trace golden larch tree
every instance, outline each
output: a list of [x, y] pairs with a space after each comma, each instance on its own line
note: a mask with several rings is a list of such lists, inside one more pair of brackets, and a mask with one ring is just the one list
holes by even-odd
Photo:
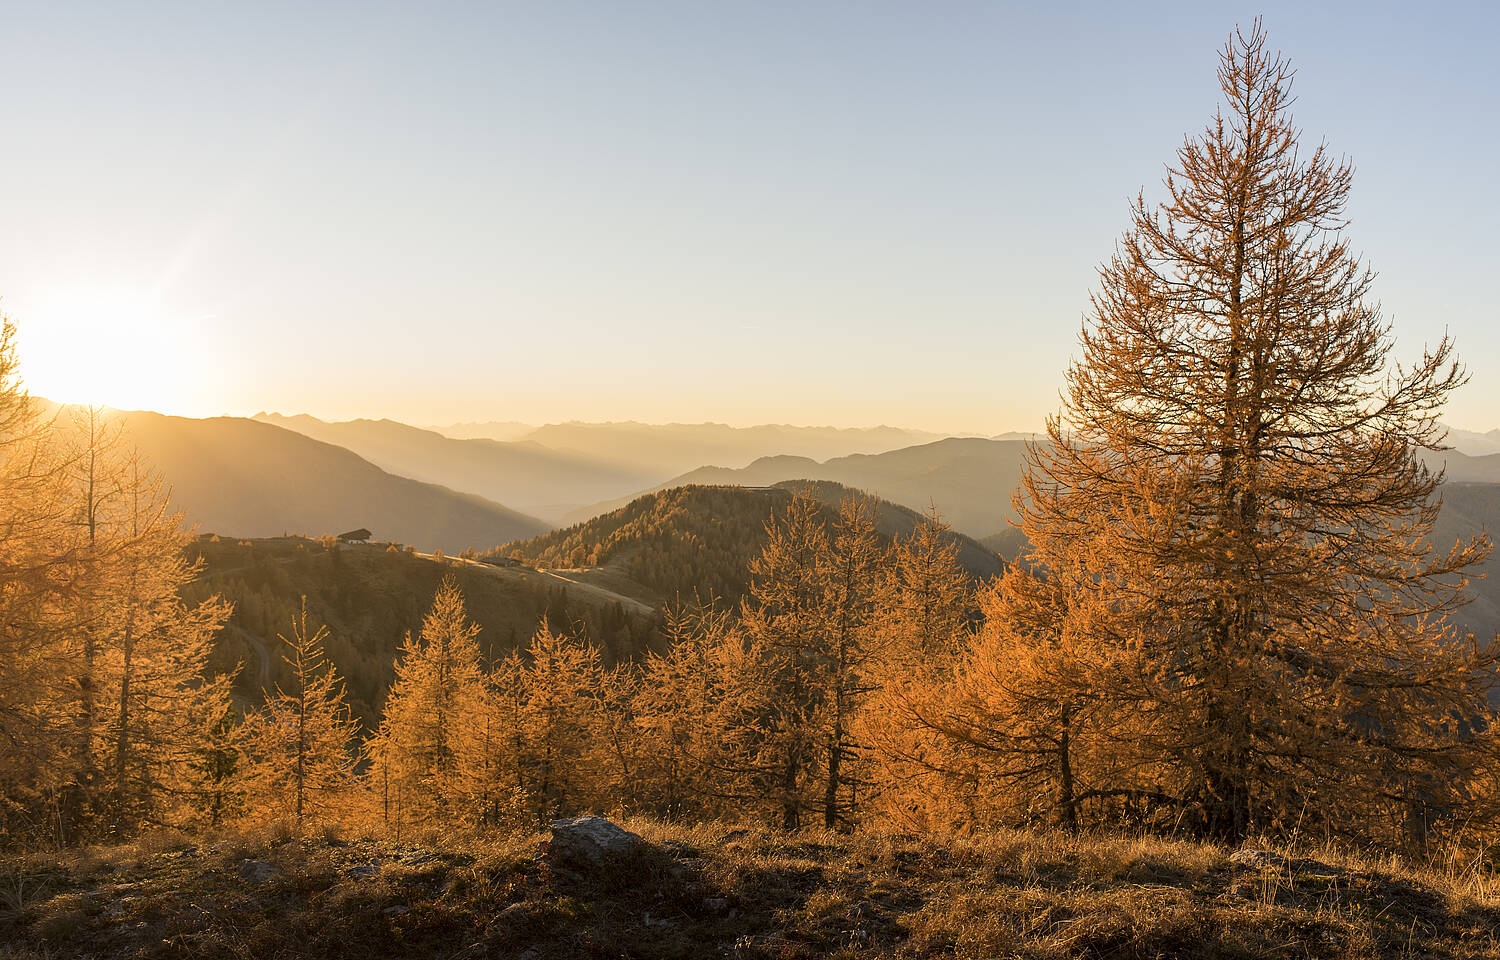
[[646, 808], [658, 816], [675, 820], [729, 817], [745, 812], [760, 798], [755, 788], [756, 758], [771, 712], [771, 673], [766, 660], [736, 625], [730, 612], [711, 603], [668, 608], [666, 616], [667, 651], [650, 655], [642, 667], [634, 701], [634, 723], [647, 764], [643, 768]]
[[974, 580], [957, 561], [957, 545], [948, 534], [948, 528], [935, 509], [920, 519], [910, 534], [897, 539], [892, 550], [878, 620], [873, 628], [881, 634], [881, 655], [870, 663], [866, 673], [871, 690], [855, 719], [859, 739], [865, 746], [870, 811], [885, 821], [913, 829], [937, 829], [976, 819], [976, 785], [972, 772], [942, 733], [957, 655], [967, 642], [976, 613]]
[[1419, 830], [1463, 802], [1465, 772], [1478, 763], [1491, 713], [1485, 695], [1494, 674], [1494, 649], [1460, 634], [1447, 616], [1464, 601], [1463, 574], [1490, 552], [1486, 539], [1433, 549], [1439, 481], [1418, 453], [1440, 447], [1439, 407], [1463, 377], [1446, 337], [1407, 366], [1392, 363], [1390, 326], [1371, 297], [1373, 275], [1354, 254], [1343, 228], [1353, 168], [1320, 145], [1306, 149], [1290, 116], [1292, 71], [1257, 25], [1226, 44], [1217, 73], [1225, 104], [1201, 135], [1185, 141], [1165, 181], [1166, 199], [1155, 209], [1139, 196], [1115, 256], [1105, 264], [1080, 341], [1081, 356], [1067, 372], [1063, 408], [1028, 457], [1019, 504], [1033, 568], [1073, 592], [1069, 615], [1117, 653], [1094, 678], [1098, 691], [1137, 721], [1135, 744], [1142, 762], [1170, 764], [1161, 792], [1179, 822], [1231, 840], [1259, 830], [1317, 827], [1331, 831]]
[[284, 648], [283, 658], [290, 672], [290, 683], [269, 695], [263, 708], [247, 717], [243, 734], [246, 794], [252, 810], [292, 817], [300, 826], [310, 814], [326, 814], [338, 798], [354, 786], [354, 741], [359, 729], [345, 700], [344, 685], [323, 650], [328, 631], [326, 625], [309, 632], [306, 597], [292, 622], [290, 635], [277, 634]]
[[750, 567], [751, 583], [741, 611], [742, 627], [766, 659], [772, 694], [769, 701], [773, 712], [766, 724], [759, 757], [761, 789], [779, 808], [781, 825], [787, 830], [801, 827], [803, 811], [812, 805], [810, 794], [819, 771], [822, 718], [827, 705], [825, 681], [833, 647], [833, 625], [830, 615], [829, 542], [819, 501], [794, 495], [778, 517], [767, 522], [767, 542]]
[[480, 628], [467, 618], [462, 594], [455, 578], [445, 577], [417, 635], [408, 634], [398, 654], [394, 680], [388, 693], [381, 725], [365, 747], [370, 763], [369, 780], [385, 820], [398, 831], [406, 824], [458, 820], [477, 814], [466, 801], [471, 796], [476, 770], [484, 769], [484, 719], [490, 705], [477, 639]]

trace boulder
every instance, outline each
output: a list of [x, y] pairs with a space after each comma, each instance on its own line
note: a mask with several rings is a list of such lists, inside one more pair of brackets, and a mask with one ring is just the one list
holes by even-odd
[[279, 871], [274, 864], [263, 861], [244, 860], [239, 866], [239, 872], [242, 878], [253, 884], [264, 885], [276, 876]]
[[1338, 876], [1344, 873], [1343, 869], [1314, 859], [1288, 857], [1271, 851], [1245, 848], [1235, 852], [1229, 859], [1234, 866], [1251, 870], [1283, 872], [1295, 871], [1300, 874], [1313, 874], [1323, 876]]
[[609, 861], [629, 856], [645, 844], [640, 836], [624, 829], [604, 818], [591, 815], [577, 817], [553, 821], [551, 825], [552, 836], [547, 853], [548, 859], [554, 863], [587, 868], [600, 866]]

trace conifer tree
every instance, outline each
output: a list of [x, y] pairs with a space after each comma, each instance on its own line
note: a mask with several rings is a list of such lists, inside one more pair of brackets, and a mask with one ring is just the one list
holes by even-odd
[[666, 621], [667, 651], [646, 660], [635, 698], [635, 724], [644, 757], [644, 801], [653, 814], [675, 820], [743, 815], [759, 798], [754, 786], [758, 746], [765, 738], [764, 722], [770, 716], [771, 676], [761, 652], [750, 645], [729, 614], [712, 603], [669, 608]]
[[77, 669], [70, 636], [82, 555], [70, 524], [72, 506], [64, 458], [50, 421], [45, 420], [21, 384], [13, 323], [0, 317], [0, 625], [0, 792], [0, 832], [35, 833], [57, 821], [43, 808], [69, 786], [76, 771], [68, 739], [77, 742], [78, 699], [72, 685]]
[[371, 763], [370, 779], [386, 819], [398, 832], [405, 823], [458, 821], [475, 815], [466, 801], [473, 793], [477, 772], [484, 769], [483, 720], [490, 707], [477, 639], [479, 628], [468, 620], [457, 581], [445, 576], [417, 637], [408, 634], [398, 655], [394, 681], [388, 693], [381, 727], [366, 746]]
[[1168, 764], [1160, 801], [1185, 823], [1226, 839], [1295, 826], [1387, 835], [1439, 820], [1462, 803], [1466, 774], [1482, 764], [1496, 654], [1458, 634], [1446, 616], [1465, 600], [1462, 576], [1490, 552], [1484, 539], [1433, 549], [1439, 480], [1417, 454], [1440, 446], [1439, 408], [1463, 378], [1446, 337], [1410, 366], [1392, 365], [1390, 327], [1371, 298], [1373, 274], [1352, 254], [1343, 217], [1353, 169], [1320, 146], [1305, 151], [1290, 115], [1292, 72], [1257, 25], [1225, 46], [1218, 71], [1225, 109], [1181, 148], [1157, 210], [1138, 197], [1116, 256], [1100, 270], [1101, 284], [1081, 336], [1081, 358], [1068, 370], [1064, 406], [1028, 459], [1020, 505], [1032, 566], [1072, 592], [1069, 617], [1087, 623], [1093, 642], [1115, 651], [1093, 678], [1099, 692], [1142, 726], [1135, 741], [1141, 763]]
[[278, 687], [260, 711], [247, 718], [243, 739], [249, 763], [245, 778], [254, 809], [294, 817], [300, 827], [309, 814], [327, 811], [333, 799], [354, 785], [353, 742], [358, 730], [345, 699], [343, 684], [322, 649], [329, 632], [324, 625], [309, 633], [305, 595], [298, 615], [292, 619], [291, 635], [278, 634], [291, 676], [289, 688]]
[[602, 801], [610, 794], [603, 736], [610, 679], [594, 647], [552, 631], [543, 620], [526, 651], [506, 673], [517, 687], [517, 767], [522, 773], [521, 791], [532, 805], [533, 815], [540, 820], [580, 810], [591, 802]]
[[897, 540], [891, 563], [893, 600], [884, 626], [896, 647], [896, 656], [910, 662], [952, 654], [966, 635], [975, 615], [975, 584], [972, 577], [957, 560], [957, 544], [949, 537], [950, 528], [934, 507], [916, 525], [911, 534]]
[[818, 501], [794, 495], [779, 518], [767, 523], [767, 544], [751, 566], [751, 585], [742, 610], [743, 627], [767, 660], [773, 692], [770, 702], [774, 712], [768, 723], [760, 757], [762, 788], [779, 805], [781, 825], [789, 830], [801, 827], [803, 811], [812, 804], [808, 795], [817, 776], [823, 712], [826, 708], [827, 674], [834, 643], [829, 603], [828, 538]]
[[1036, 577], [1026, 568], [1013, 567], [981, 596], [982, 625], [967, 641], [946, 683], [926, 686], [908, 705], [909, 719], [927, 738], [934, 777], [950, 796], [967, 798], [971, 815], [1017, 826], [1054, 824], [1073, 831], [1080, 826], [1084, 802], [1127, 799], [1150, 793], [1143, 788], [1121, 787], [1145, 773], [1110, 768], [1111, 743], [1128, 742], [1134, 734], [1118, 704], [1109, 710], [1096, 694], [1096, 677], [1109, 671], [1108, 650], [1090, 647], [1088, 631], [1067, 622], [1066, 591]]
[[206, 675], [215, 636], [228, 618], [229, 606], [215, 597], [191, 607], [180, 599], [181, 588], [197, 576], [197, 566], [185, 559], [186, 536], [178, 530], [157, 477], [143, 474], [132, 457], [129, 477], [115, 510], [100, 519], [100, 535], [112, 538], [107, 569], [110, 586], [99, 599], [103, 610], [91, 620], [97, 628], [100, 657], [100, 725], [103, 797], [109, 831], [116, 834], [129, 833], [148, 823], [179, 822], [194, 818], [200, 800], [193, 768], [215, 725], [229, 708], [230, 677]]
[[12, 325], [0, 322], [0, 624], [0, 765], [0, 830], [48, 833], [62, 842], [129, 833], [147, 823], [187, 823], [199, 799], [192, 769], [211, 727], [228, 709], [228, 679], [204, 675], [213, 636], [227, 615], [227, 607], [215, 598], [191, 608], [179, 599], [179, 591], [197, 572], [183, 557], [184, 539], [156, 479], [123, 452], [119, 429], [93, 409], [82, 409], [71, 424], [42, 419], [20, 386]]
[[823, 805], [825, 827], [853, 827], [857, 815], [859, 779], [849, 768], [860, 757], [851, 726], [872, 687], [871, 668], [885, 651], [890, 639], [878, 627], [882, 606], [891, 600], [885, 566], [889, 557], [875, 526], [876, 506], [867, 495], [847, 495], [834, 522], [826, 561], [828, 582], [827, 613], [830, 630], [829, 661], [827, 666], [825, 772]]
[[915, 829], [932, 829], [975, 818], [977, 781], [972, 766], [965, 765], [940, 733], [957, 655], [967, 640], [975, 612], [974, 581], [957, 561], [957, 545], [947, 536], [948, 528], [934, 509], [906, 536], [896, 540], [889, 563], [890, 581], [885, 587], [880, 620], [875, 626], [882, 636], [881, 654], [868, 668], [872, 691], [855, 719], [860, 738], [867, 746], [868, 805], [882, 818]]

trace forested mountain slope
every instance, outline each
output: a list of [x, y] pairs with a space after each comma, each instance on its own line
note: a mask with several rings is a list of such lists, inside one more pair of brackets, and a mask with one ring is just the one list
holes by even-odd
[[[788, 481], [770, 489], [697, 485], [671, 488], [642, 496], [625, 506], [572, 527], [498, 547], [494, 554], [521, 557], [540, 567], [612, 567], [664, 600], [697, 596], [736, 603], [746, 589], [749, 563], [764, 548], [766, 523], [794, 489], [802, 489], [828, 505], [829, 517], [849, 489], [829, 482]], [[961, 564], [981, 580], [998, 574], [1004, 566], [999, 558], [968, 537], [951, 533]], [[919, 517], [913, 510], [881, 501], [876, 526], [887, 537], [910, 534]]]

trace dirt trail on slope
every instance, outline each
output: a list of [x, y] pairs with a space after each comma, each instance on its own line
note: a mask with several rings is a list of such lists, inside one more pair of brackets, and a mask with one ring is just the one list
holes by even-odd
[[[478, 568], [493, 576], [529, 584], [539, 582], [549, 585], [555, 582], [569, 589], [569, 598], [600, 606], [618, 603], [629, 613], [646, 617], [654, 616], [657, 611], [656, 606], [581, 578], [591, 571], [582, 569], [536, 569], [525, 567], [503, 567], [463, 558], [444, 557], [444, 562]], [[419, 554], [430, 559], [438, 558]]]

